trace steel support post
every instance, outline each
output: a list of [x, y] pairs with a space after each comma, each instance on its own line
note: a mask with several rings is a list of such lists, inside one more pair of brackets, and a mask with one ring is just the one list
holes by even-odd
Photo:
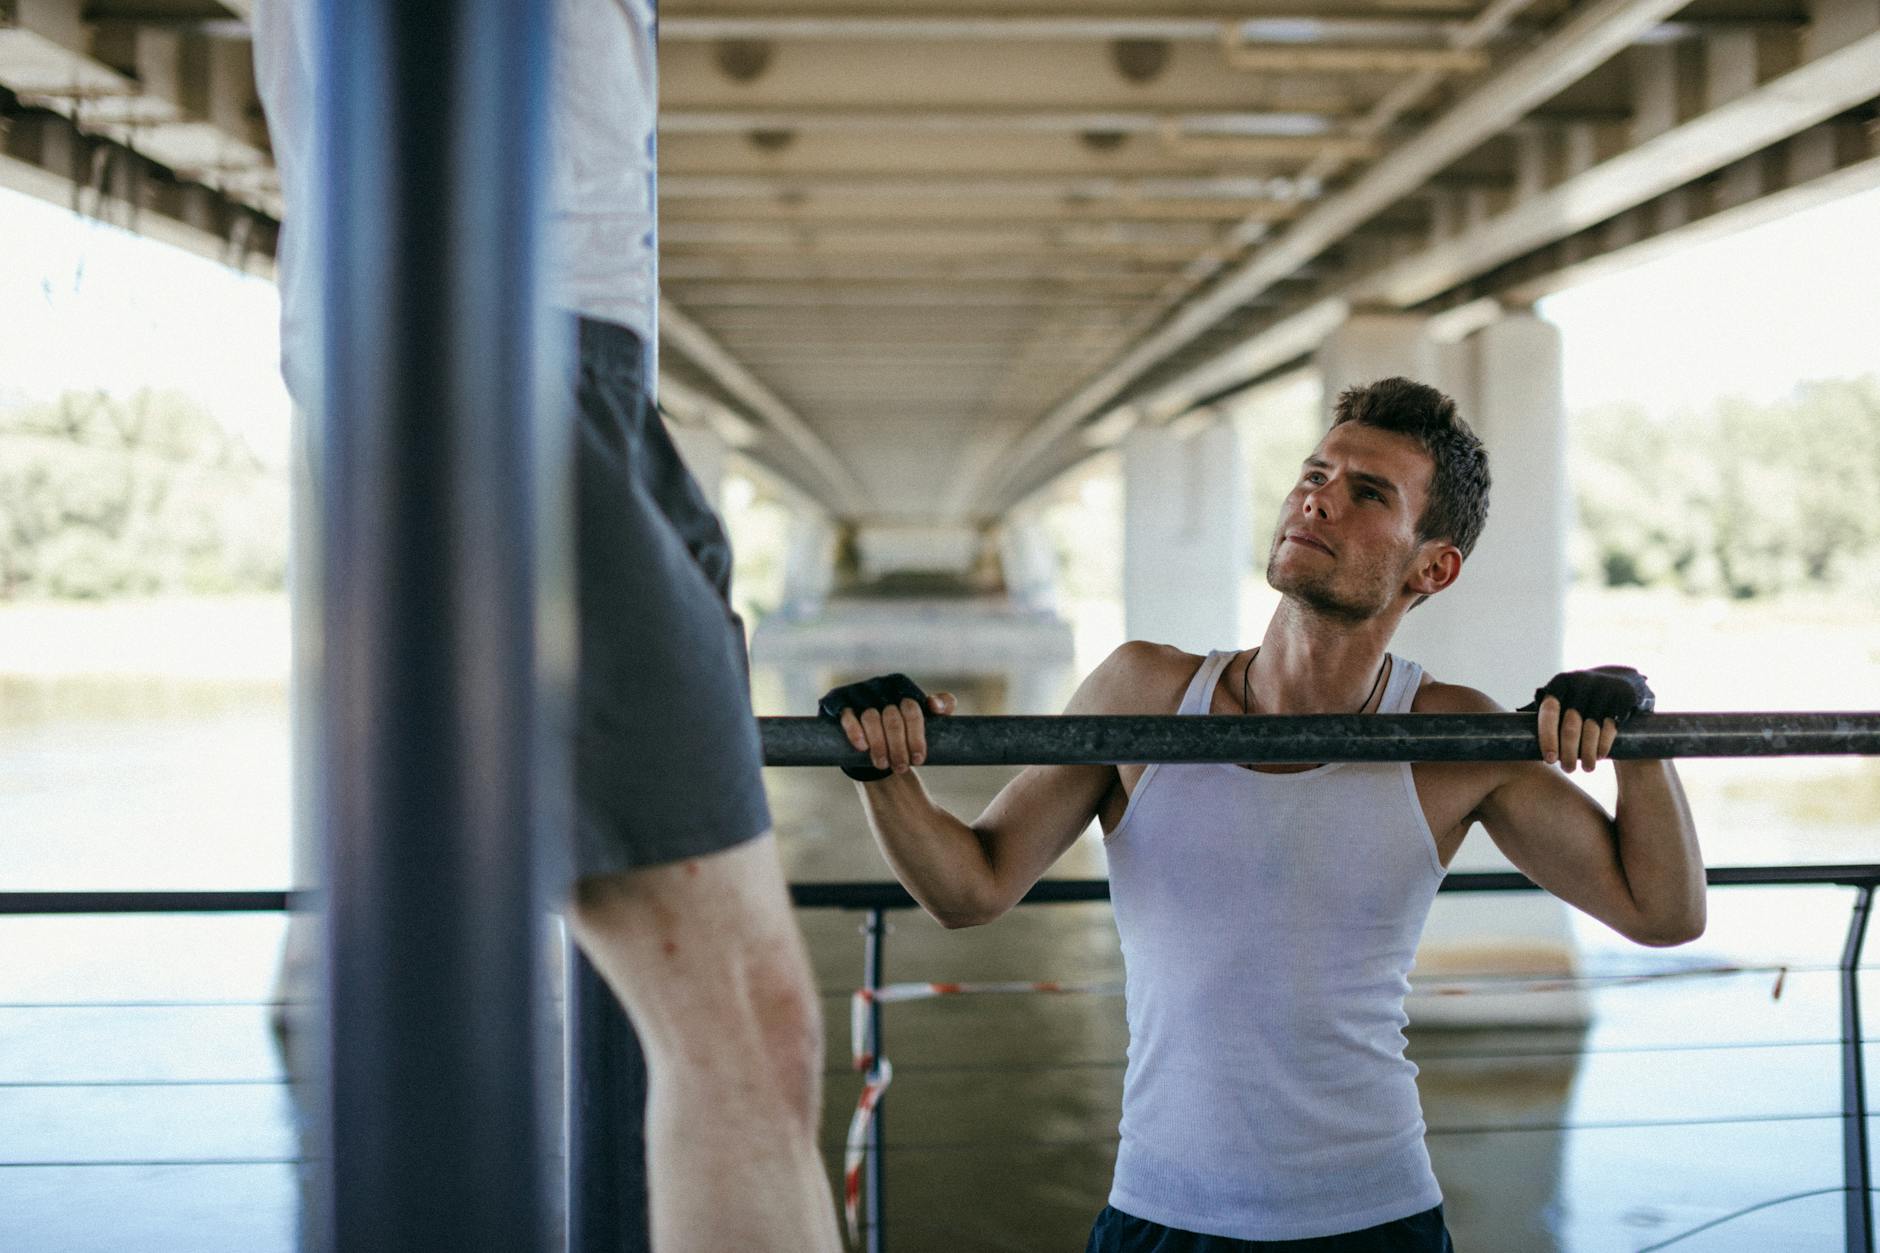
[[316, 821], [325, 849], [327, 1064], [319, 1196], [327, 1243], [336, 1250], [534, 1250], [549, 1244], [539, 962], [544, 908], [535, 832], [539, 805], [560, 802], [538, 708], [537, 597], [560, 557], [538, 548], [561, 530], [548, 523], [537, 450], [547, 423], [535, 284], [550, 29], [548, 0], [326, 0], [320, 10], [318, 115], [324, 168], [319, 256], [324, 299], [321, 494], [324, 656]]
[[[626, 1013], [571, 938], [567, 945], [566, 1078], [565, 1108], [567, 1121], [566, 1238], [567, 1253], [647, 1253], [651, 1249], [650, 1210], [645, 1131], [648, 1084], [645, 1055]], [[647, 342], [644, 375], [650, 392], [657, 398], [660, 335], [656, 324]], [[649, 202], [657, 206], [657, 128], [647, 135], [651, 158]], [[658, 292], [658, 222], [655, 214], [652, 291]], [[657, 100], [657, 60], [654, 56], [654, 81], [645, 85], [649, 98]], [[656, 22], [659, 0], [649, 2]]]
[[[878, 1101], [866, 1134], [863, 1199], [863, 1237], [865, 1253], [885, 1253], [885, 1212], [884, 1191], [885, 1093]], [[889, 926], [884, 909], [870, 908], [864, 924], [864, 984], [871, 992], [878, 992], [884, 983], [885, 947]], [[866, 1039], [871, 1078], [880, 1066], [884, 1051], [882, 1007], [878, 999], [871, 997], [868, 1009]]]
[[1858, 888], [1841, 963], [1843, 1107], [1846, 1247], [1849, 1253], [1874, 1253], [1871, 1202], [1871, 1168], [1859, 988], [1860, 963], [1875, 889], [1870, 885]]
[[566, 1053], [567, 1059], [567, 1246], [569, 1253], [647, 1253], [651, 1246], [644, 1121], [647, 1087], [645, 1059], [638, 1040], [616, 997], [572, 940], [567, 947]]

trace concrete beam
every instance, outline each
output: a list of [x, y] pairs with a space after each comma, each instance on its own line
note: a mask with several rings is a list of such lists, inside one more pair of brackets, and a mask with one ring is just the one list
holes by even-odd
[[661, 201], [661, 224], [704, 222], [789, 223], [812, 227], [834, 225], [886, 228], [1013, 223], [1243, 222], [1250, 219], [1268, 223], [1286, 220], [1300, 212], [1296, 201], [1182, 198], [1160, 199], [1114, 198], [1093, 202], [1070, 199], [968, 197], [915, 200], [904, 197], [872, 199], [833, 199], [812, 195], [800, 200], [712, 199]]
[[1254, 43], [1230, 28], [1223, 36], [1223, 54], [1232, 69], [1264, 73], [1297, 73], [1387, 75], [1429, 72], [1441, 74], [1480, 72], [1490, 64], [1487, 54], [1479, 50], [1446, 47], [1386, 46], [1356, 44]]
[[1616, 273], [1702, 243], [1720, 238], [1848, 196], [1880, 188], [1880, 156], [1875, 156], [1791, 187], [1768, 192], [1754, 201], [1687, 221], [1678, 222], [1622, 250], [1595, 256], [1511, 285], [1504, 294], [1509, 304], [1530, 304], [1562, 290]]
[[90, 39], [80, 0], [15, 0], [0, 9], [0, 83], [29, 102], [67, 113], [89, 101], [137, 94], [136, 83], [97, 61], [90, 54]]
[[[1247, 46], [1246, 57], [1289, 57], [1291, 79], [1252, 79], [1229, 64], [1223, 44], [1121, 43], [1030, 41], [1007, 43], [981, 41], [664, 43], [668, 22], [662, 21], [661, 110], [814, 108], [821, 109], [1029, 109], [1108, 111], [1120, 107], [1168, 112], [1237, 112], [1245, 110], [1339, 114], [1359, 112], [1381, 87], [1347, 72], [1311, 73], [1318, 61], [1346, 62], [1365, 46], [1259, 42]], [[1427, 44], [1428, 52], [1444, 53], [1444, 43]]]
[[0, 83], [25, 101], [64, 114], [85, 130], [135, 148], [187, 181], [205, 182], [278, 218], [282, 206], [258, 107], [249, 42], [174, 24], [151, 26], [92, 12], [76, 0], [16, 0], [0, 25]]
[[909, 171], [883, 171], [868, 175], [824, 173], [809, 175], [747, 173], [710, 175], [682, 173], [662, 176], [658, 190], [663, 203], [705, 198], [729, 200], [813, 197], [831, 200], [921, 200], [981, 198], [1055, 201], [1072, 198], [1089, 201], [1207, 199], [1287, 202], [1314, 199], [1323, 189], [1283, 176], [1097, 176], [1093, 177], [1037, 176], [937, 176]]
[[667, 259], [660, 268], [665, 283], [708, 281], [773, 282], [798, 284], [819, 282], [940, 283], [969, 287], [980, 284], [1046, 283], [1060, 285], [1069, 290], [1096, 290], [1147, 294], [1168, 277], [1167, 266], [1102, 266], [1071, 260], [1036, 258], [1010, 264], [967, 257], [958, 261], [913, 259], [876, 265], [850, 259], [836, 258], [679, 256]]
[[1053, 42], [1143, 40], [1214, 43], [1229, 35], [1245, 40], [1282, 39], [1294, 43], [1324, 40], [1351, 42], [1367, 39], [1400, 40], [1441, 36], [1450, 24], [1440, 17], [1310, 13], [1303, 10], [1297, 14], [1276, 13], [1243, 17], [1044, 15], [1005, 16], [957, 14], [856, 16], [662, 16], [661, 39], [680, 41], [749, 40], [903, 42]]
[[[1266, 224], [1249, 219], [1227, 232], [1217, 244], [1194, 258], [1170, 285], [1142, 310], [1130, 332], [1131, 339], [1154, 328], [1161, 320], [1269, 234]], [[1419, 106], [1444, 83], [1449, 69], [1441, 66], [1414, 67], [1385, 91], [1361, 118], [1350, 124], [1352, 138], [1375, 141], [1404, 123]], [[1454, 53], [1476, 55], [1518, 23], [1531, 0], [1494, 0], [1446, 33], [1446, 42]], [[1433, 217], [1453, 219], [1458, 228], [1473, 215], [1478, 217], [1485, 198], [1479, 190], [1462, 191], [1431, 185]], [[1298, 175], [1301, 184], [1315, 189], [1340, 176], [1353, 159], [1330, 149], [1314, 156]], [[1400, 252], [1402, 241], [1391, 241], [1387, 247]], [[1516, 178], [1524, 172], [1517, 160]], [[1517, 124], [1517, 133], [1531, 129]], [[1118, 352], [1128, 343], [1127, 339], [1118, 344]], [[1297, 280], [1303, 267], [1292, 272]]]
[[[662, 16], [660, 34], [664, 41], [770, 40], [782, 41], [963, 42], [1161, 40], [1175, 42], [1213, 43], [1232, 33], [1244, 41], [1269, 40], [1300, 44], [1430, 39], [1449, 43], [1475, 7], [1468, 4], [1438, 5], [1418, 4], [1422, 12], [1390, 12], [1354, 9], [1343, 13], [1303, 9], [1290, 13], [1253, 5], [1245, 16], [1201, 17], [1178, 15], [1119, 16], [1090, 14], [999, 16], [970, 13], [862, 16], [845, 13], [781, 16], [681, 14]], [[1688, 30], [1749, 29], [1783, 22], [1781, 17], [1742, 14], [1718, 17], [1688, 17], [1653, 28], [1644, 39], [1671, 39]], [[1540, 24], [1530, 21], [1512, 25], [1518, 33], [1533, 33]]]
[[100, 38], [129, 39], [143, 93], [134, 99], [111, 102], [96, 110], [99, 122], [106, 125], [119, 124], [140, 149], [175, 171], [180, 177], [221, 187], [278, 217], [282, 211], [279, 181], [261, 114], [249, 41], [142, 26], [107, 28]]
[[1212, 241], [1215, 232], [1206, 225], [1153, 223], [1073, 223], [1062, 225], [1017, 225], [887, 227], [877, 226], [804, 226], [782, 223], [673, 223], [660, 231], [666, 255], [683, 255], [703, 249], [712, 255], [777, 254], [817, 257], [870, 255], [892, 260], [942, 256], [969, 258], [1008, 256], [1026, 258], [1102, 254], [1145, 260], [1185, 260]]
[[899, 131], [781, 130], [767, 128], [759, 131], [665, 132], [661, 137], [662, 179], [697, 174], [822, 179], [860, 177], [1077, 177], [1118, 178], [1215, 176], [1276, 178], [1292, 176], [1324, 141], [1282, 136], [1197, 136], [1146, 128], [1134, 132], [1058, 130]]
[[[1146, 370], [1197, 338], [1241, 305], [1313, 258], [1453, 161], [1595, 69], [1681, 5], [1680, 0], [1601, 0], [1577, 8], [1556, 32], [1456, 102], [1415, 139], [1391, 151], [1338, 192], [1319, 203], [1293, 225], [1193, 301], [1021, 435], [1000, 459], [1004, 481], [1023, 476], [1028, 463]], [[992, 494], [1000, 485], [981, 483], [967, 489], [969, 499]]]
[[1483, 223], [1476, 231], [1433, 247], [1354, 287], [1349, 297], [1356, 302], [1377, 301], [1405, 307], [1431, 298], [1532, 249], [1595, 224], [1799, 132], [1873, 97], [1880, 80], [1880, 34], [1871, 34], [1670, 129]]
[[738, 449], [750, 448], [761, 441], [761, 434], [757, 426], [743, 415], [723, 404], [713, 397], [668, 375], [659, 378], [657, 394], [660, 407], [681, 424], [709, 430], [728, 447]]
[[1358, 159], [1375, 155], [1379, 147], [1373, 139], [1358, 140], [1338, 133], [1338, 118], [1315, 112], [1235, 109], [1219, 111], [1118, 109], [1100, 104], [1081, 108], [1026, 108], [911, 106], [898, 107], [816, 108], [798, 106], [710, 109], [675, 106], [659, 113], [660, 136], [827, 133], [882, 135], [1148, 135], [1171, 141], [1232, 143], [1232, 154], [1282, 160], [1305, 160], [1329, 151]]
[[0, 185], [96, 217], [244, 272], [270, 278], [274, 276], [273, 250], [278, 222], [212, 188], [170, 180], [165, 171], [135, 152], [79, 131], [67, 117], [44, 110], [14, 116], [0, 131]]
[[1818, 57], [1862, 40], [1880, 27], [1880, 0], [1810, 0], [1808, 7], [1810, 18], [1806, 32], [1804, 56]]
[[1040, 287], [958, 290], [949, 286], [921, 287], [898, 285], [817, 283], [811, 286], [679, 283], [667, 282], [665, 288], [683, 291], [688, 308], [891, 308], [1036, 309], [1041, 311], [1107, 308], [1126, 311], [1140, 302], [1128, 296], [1067, 293]]
[[778, 434], [824, 478], [839, 509], [853, 516], [866, 512], [870, 493], [836, 453], [801, 417], [754, 376], [687, 313], [669, 299], [660, 300], [659, 323], [660, 337], [704, 370]]
[[[1838, 165], [1831, 142], [1837, 129], [1824, 123], [1793, 137], [1777, 164], [1801, 181], [1784, 188], [1765, 188], [1755, 200], [1694, 214], [1686, 187], [1671, 188], [1654, 200], [1631, 207], [1650, 218], [1622, 243], [1615, 237], [1610, 251], [1549, 266], [1537, 276], [1515, 280], [1496, 292], [1497, 299], [1481, 298], [1438, 315], [1433, 321], [1466, 333], [1501, 304], [1527, 306], [1553, 293], [1648, 260], [1880, 184], [1880, 145], [1869, 143], [1871, 155]], [[1257, 380], [1294, 363], [1311, 352], [1320, 337], [1359, 307], [1402, 307], [1424, 301], [1502, 263], [1506, 258], [1486, 252], [1480, 264], [1447, 271], [1455, 281], [1431, 280], [1401, 289], [1402, 304], [1393, 303], [1387, 284], [1413, 274], [1423, 263], [1422, 257], [1300, 308], [1241, 344], [1205, 360], [1164, 385], [1120, 408], [1145, 421], [1163, 421], [1210, 397]], [[1431, 251], [1453, 256], [1450, 245], [1441, 243]], [[1817, 155], [1813, 166], [1803, 163], [1804, 152]], [[1556, 189], [1572, 201], [1573, 186]], [[1484, 227], [1493, 236], [1497, 220]]]

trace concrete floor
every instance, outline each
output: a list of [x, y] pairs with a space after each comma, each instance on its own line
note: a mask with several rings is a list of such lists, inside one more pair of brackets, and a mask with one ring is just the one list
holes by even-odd
[[[1458, 1248], [1472, 1253], [1644, 1251], [1713, 1222], [1675, 1247], [1747, 1253], [1842, 1248], [1837, 978], [1818, 952], [1794, 952], [1778, 999], [1769, 973], [1601, 985], [1590, 1031], [1446, 1031], [1414, 1034], [1432, 1150]], [[0, 919], [0, 1178], [0, 1249], [36, 1253], [287, 1253], [294, 1245], [297, 1147], [292, 1105], [267, 1020], [277, 918]], [[890, 1007], [886, 1042], [898, 1075], [887, 1105], [889, 1234], [895, 1251], [1076, 1249], [1104, 1197], [1114, 1148], [1124, 1038], [1120, 999], [1102, 996], [966, 997]], [[950, 934], [911, 916], [898, 921], [890, 950], [890, 979], [1110, 978], [1117, 973], [1114, 936], [1104, 906], [1053, 906], [1025, 910], [988, 929]], [[857, 1086], [845, 1060], [847, 1000], [861, 962], [853, 917], [822, 912], [803, 917], [827, 997], [831, 1058], [824, 1140], [833, 1164]], [[1814, 898], [1825, 915], [1845, 896], [1823, 889]], [[1880, 1003], [1880, 972], [1867, 972], [1868, 1004]]]

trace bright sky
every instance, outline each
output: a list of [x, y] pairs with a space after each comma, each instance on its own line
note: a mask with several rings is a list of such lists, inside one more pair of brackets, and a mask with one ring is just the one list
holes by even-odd
[[273, 281], [243, 275], [201, 256], [77, 216], [66, 208], [0, 188], [0, 371], [0, 405], [50, 398], [69, 390], [97, 390], [123, 395], [143, 388], [174, 389], [193, 395], [270, 460], [282, 457], [290, 405], [278, 371], [280, 306]]
[[1569, 411], [1629, 398], [1658, 413], [1697, 405], [1722, 394], [1768, 400], [1786, 394], [1800, 380], [1880, 374], [1880, 190], [1871, 190], [1663, 257], [1559, 294], [1541, 303], [1539, 312], [1562, 327]]
[[[1689, 249], [1549, 298], [1540, 310], [1564, 329], [1569, 410], [1629, 398], [1661, 413], [1719, 396], [1778, 397], [1802, 379], [1880, 373], [1880, 189]], [[47, 398], [74, 388], [126, 394], [147, 386], [191, 392], [271, 459], [282, 455], [289, 405], [277, 371], [279, 308], [273, 285], [180, 250], [83, 219], [62, 208], [0, 188], [0, 387], [0, 403]]]

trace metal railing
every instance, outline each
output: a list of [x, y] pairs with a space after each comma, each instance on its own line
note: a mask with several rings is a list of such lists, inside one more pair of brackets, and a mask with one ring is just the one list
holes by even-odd
[[[1272, 763], [1537, 760], [1540, 756], [1532, 714], [1492, 713], [1467, 715], [1133, 716], [946, 717], [926, 722], [927, 766], [1183, 762]], [[1614, 759], [1839, 755], [1880, 755], [1880, 712], [1653, 713], [1633, 717], [1610, 749]], [[1857, 889], [1841, 964], [1845, 1217], [1849, 1253], [1874, 1253], [1868, 1198], [1871, 1183], [1857, 973], [1879, 865], [1723, 867], [1707, 872], [1710, 885], [1839, 884]], [[759, 718], [766, 763], [775, 766], [870, 765], [833, 726], [819, 718]], [[885, 911], [915, 906], [899, 884], [844, 890], [838, 885], [806, 885], [797, 902], [866, 911], [864, 986], [871, 994], [881, 988], [886, 946]], [[883, 1106], [877, 1103], [865, 1147], [864, 1248], [870, 1253], [883, 1250]], [[1450, 874], [1439, 889], [1446, 892], [1540, 891], [1525, 875], [1504, 872]], [[1109, 899], [1104, 881], [1048, 881], [1037, 885], [1021, 904]], [[870, 995], [862, 1051], [874, 1067], [882, 1056], [882, 1004]]]
[[[1839, 964], [1841, 1078], [1846, 1250], [1850, 1253], [1875, 1253], [1869, 1205], [1872, 1176], [1858, 978], [1875, 890], [1880, 884], [1880, 863], [1719, 867], [1706, 871], [1710, 887], [1795, 886], [1843, 886], [1856, 891]], [[0, 916], [70, 914], [169, 914], [277, 912], [317, 906], [315, 894], [282, 891], [0, 892]], [[796, 908], [843, 910], [863, 915], [862, 987], [872, 994], [887, 984], [887, 914], [919, 907], [903, 886], [893, 882], [808, 882], [790, 887]], [[869, 1253], [885, 1253], [887, 1237], [885, 1173], [886, 1128], [884, 1095], [869, 1124], [863, 1162], [861, 1245]], [[1107, 902], [1111, 896], [1107, 880], [1044, 880], [1023, 897], [1020, 906]], [[1440, 893], [1523, 892], [1542, 890], [1517, 872], [1456, 872], [1445, 877]], [[869, 997], [863, 1051], [877, 1067], [885, 1051], [881, 1000]]]

